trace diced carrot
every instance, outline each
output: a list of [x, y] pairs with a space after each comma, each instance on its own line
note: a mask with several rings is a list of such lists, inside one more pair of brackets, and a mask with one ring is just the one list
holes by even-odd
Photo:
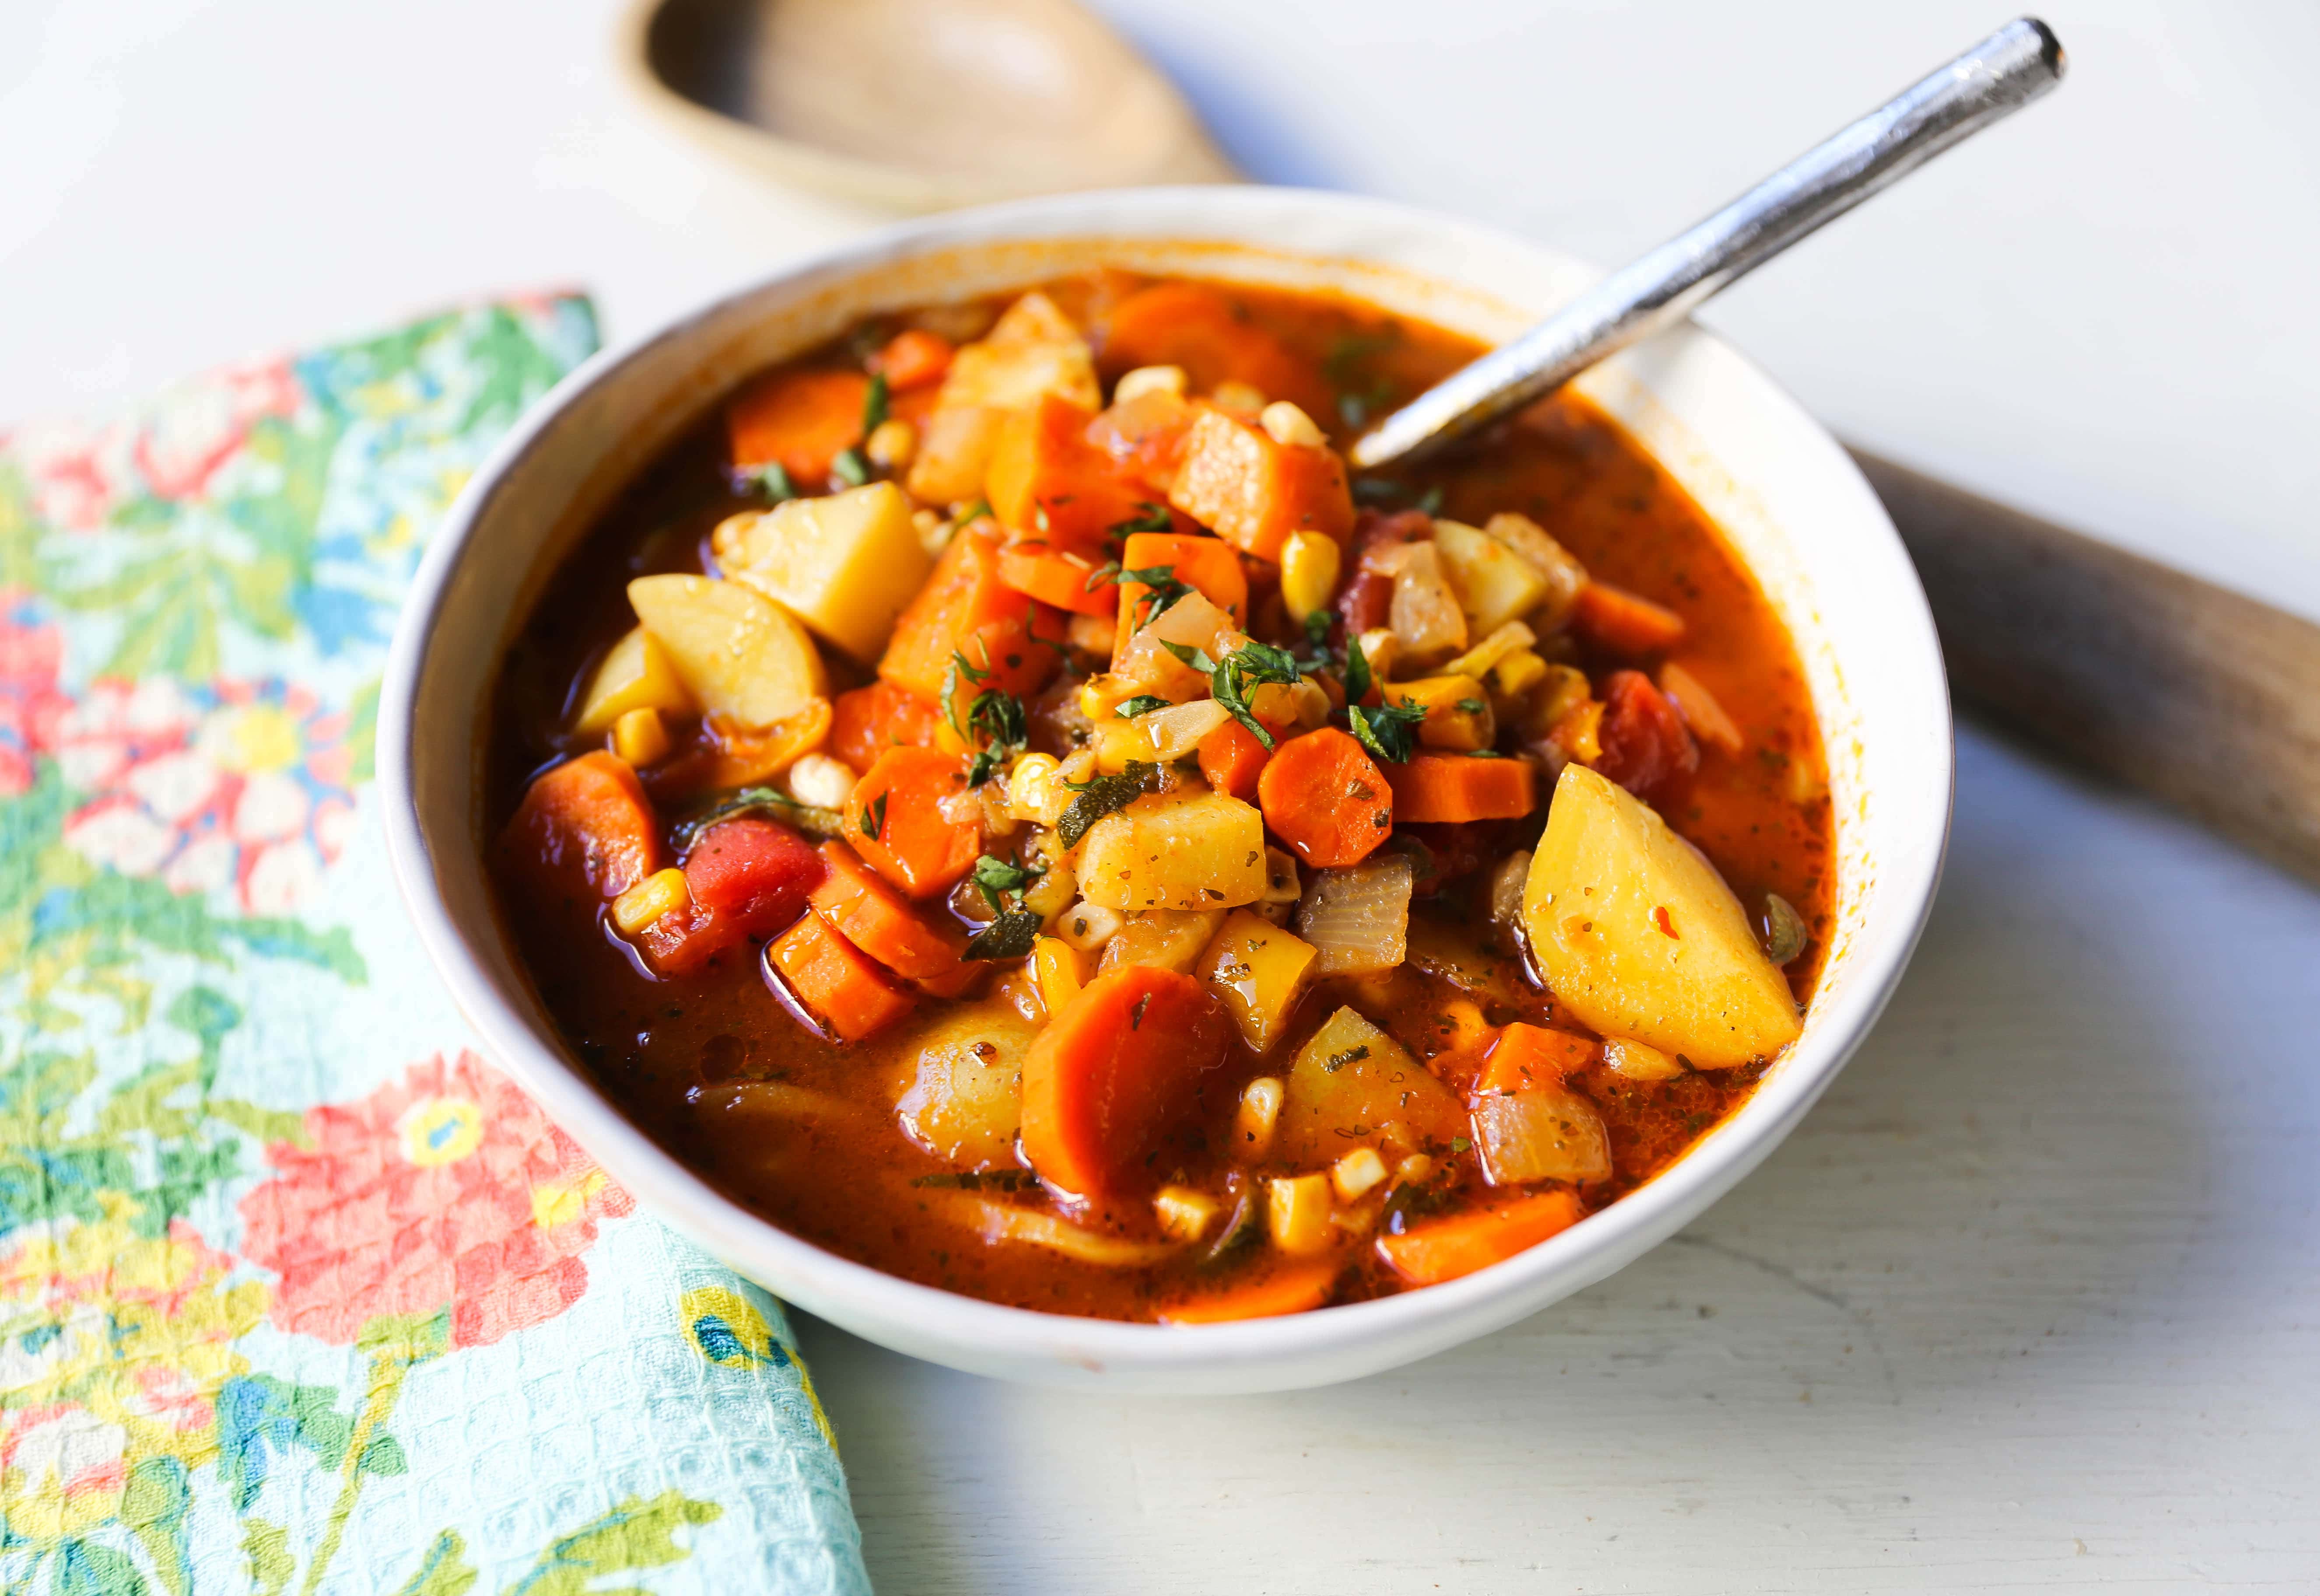
[[1213, 789], [1246, 803], [1256, 801], [1261, 775], [1272, 755], [1256, 736], [1235, 719], [1226, 722], [1201, 740], [1197, 750], [1201, 770]]
[[1001, 430], [985, 476], [986, 497], [1000, 521], [1020, 535], [1038, 537], [1061, 547], [1099, 550], [1114, 525], [1149, 514], [1150, 490], [1129, 477], [1108, 454], [1088, 441], [1087, 431], [1094, 415], [1056, 394], [1049, 394], [1009, 418]]
[[1256, 1283], [1175, 1302], [1158, 1312], [1159, 1322], [1170, 1325], [1194, 1325], [1281, 1316], [1321, 1307], [1344, 1265], [1343, 1259], [1327, 1259], [1315, 1262], [1291, 1264], [1277, 1269]]
[[882, 967], [815, 914], [807, 914], [766, 949], [769, 964], [782, 977], [794, 996], [838, 1038], [850, 1042], [862, 1040], [910, 1011], [916, 1000], [893, 984]]
[[892, 390], [897, 394], [933, 386], [940, 382], [947, 371], [955, 350], [950, 341], [935, 332], [911, 328], [896, 335], [869, 362], [873, 372], [885, 376]]
[[[1165, 500], [1179, 469], [1184, 441], [1201, 408], [1164, 390], [1151, 390], [1105, 409], [1086, 429], [1089, 444], [1107, 454], [1128, 477], [1141, 484], [1156, 502]], [[1192, 524], [1177, 512], [1185, 526]]]
[[1258, 780], [1259, 803], [1267, 827], [1309, 865], [1324, 869], [1359, 863], [1390, 836], [1396, 814], [1396, 800], [1385, 776], [1354, 737], [1334, 728], [1325, 727], [1282, 742], [1264, 765]]
[[922, 917], [844, 842], [829, 840], [820, 850], [826, 874], [811, 893], [811, 906], [834, 929], [896, 974], [910, 979], [943, 984], [958, 974], [965, 943], [965, 936], [955, 925]]
[[1729, 755], [1738, 755], [1745, 744], [1740, 729], [1708, 687], [1692, 672], [1672, 659], [1662, 666], [1658, 684], [1663, 694], [1673, 703], [1695, 738]]
[[1040, 639], [1061, 643], [1065, 625], [1054, 610], [1016, 592], [1000, 578], [999, 541], [976, 530], [961, 530], [950, 540], [929, 578], [901, 616], [878, 672], [882, 679], [938, 703], [954, 654], [962, 654], [974, 668], [991, 673], [974, 686], [1028, 695], [1045, 685], [1057, 668], [1061, 651]]
[[1504, 1202], [1494, 1207], [1418, 1224], [1401, 1234], [1381, 1236], [1376, 1246], [1381, 1256], [1403, 1279], [1414, 1284], [1432, 1284], [1463, 1276], [1509, 1258], [1569, 1228], [1585, 1215], [1576, 1193], [1560, 1190]]
[[858, 371], [780, 370], [745, 387], [728, 403], [726, 417], [733, 465], [747, 469], [779, 463], [801, 492], [821, 492], [838, 454], [861, 443], [869, 378]]
[[1091, 588], [1089, 583], [1098, 567], [1097, 562], [1074, 550], [1059, 549], [1045, 541], [1034, 540], [1008, 545], [1000, 551], [1000, 578], [1011, 588], [1047, 604], [1073, 612], [1110, 618], [1119, 605], [1119, 587], [1108, 581]]
[[1100, 1198], [1119, 1193], [1152, 1176], [1145, 1162], [1162, 1135], [1198, 1110], [1201, 1077], [1222, 1062], [1231, 1026], [1217, 999], [1195, 977], [1155, 966], [1130, 964], [1095, 977], [1054, 1016], [1026, 1054], [1022, 1070], [1021, 1140], [1024, 1152], [1038, 1175], [1074, 1195]]
[[1473, 1088], [1479, 1093], [1509, 1093], [1536, 1087], [1558, 1085], [1568, 1075], [1591, 1063], [1600, 1047], [1593, 1039], [1569, 1032], [1518, 1022], [1506, 1026], [1489, 1046], [1483, 1067]]
[[1316, 532], [1343, 542], [1352, 530], [1354, 512], [1342, 460], [1329, 448], [1283, 445], [1256, 426], [1213, 409], [1203, 409], [1186, 437], [1181, 467], [1170, 494], [1170, 504], [1252, 555], [1276, 563], [1291, 533]]
[[824, 745], [833, 721], [831, 701], [815, 697], [795, 714], [767, 728], [747, 728], [714, 713], [703, 719], [686, 749], [647, 772], [641, 779], [655, 798], [666, 801], [702, 793], [763, 784], [782, 774], [805, 754]]
[[1146, 288], [1120, 301], [1101, 326], [1101, 369], [1108, 380], [1138, 366], [1174, 365], [1185, 368], [1191, 392], [1208, 394], [1221, 382], [1236, 381], [1254, 385], [1269, 399], [1289, 399], [1325, 422], [1331, 395], [1305, 362], [1299, 359], [1278, 337], [1255, 321], [1222, 290], [1193, 282], [1169, 282]]
[[502, 836], [501, 848], [508, 866], [541, 900], [561, 906], [594, 905], [619, 895], [660, 868], [661, 850], [656, 815], [633, 769], [607, 751], [588, 752], [547, 771], [534, 780]]
[[885, 749], [893, 747], [933, 747], [940, 712], [933, 699], [889, 682], [879, 681], [839, 694], [834, 703], [829, 749], [858, 775], [867, 770]]
[[845, 811], [846, 839], [861, 857], [911, 898], [924, 900], [947, 891], [968, 872], [982, 849], [980, 819], [971, 815], [954, 821], [944, 815], [940, 801], [966, 790], [967, 761], [936, 748], [898, 748], [886, 750], [858, 781]]
[[1592, 768], [1647, 801], [1671, 783], [1695, 772], [1699, 762], [1698, 748], [1678, 712], [1641, 672], [1624, 670], [1613, 672], [1604, 682], [1602, 713], [1595, 732], [1600, 752]]
[[766, 938], [791, 923], [802, 912], [824, 868], [813, 848], [793, 830], [771, 821], [746, 815], [705, 829], [688, 849], [683, 865], [690, 901], [648, 926], [637, 940], [649, 963], [663, 975], [680, 975], [700, 967], [719, 952], [751, 938]]
[[1572, 616], [1572, 625], [1582, 639], [1614, 653], [1639, 656], [1663, 651], [1682, 639], [1686, 624], [1677, 612], [1632, 592], [1593, 579], [1581, 590]]
[[1530, 813], [1536, 805], [1535, 768], [1525, 759], [1420, 752], [1406, 763], [1391, 765], [1387, 769], [1397, 819], [1409, 823], [1459, 823], [1481, 820], [1520, 818]]
[[[1219, 539], [1200, 534], [1135, 533], [1125, 539], [1119, 561], [1123, 570], [1170, 567], [1175, 578], [1189, 585], [1219, 607], [1230, 612], [1237, 624], [1246, 623], [1248, 584], [1237, 549]], [[1120, 631], [1115, 649], [1124, 648], [1132, 630], [1152, 617], [1151, 606], [1139, 603], [1148, 590], [1143, 584], [1123, 581], [1120, 585]]]

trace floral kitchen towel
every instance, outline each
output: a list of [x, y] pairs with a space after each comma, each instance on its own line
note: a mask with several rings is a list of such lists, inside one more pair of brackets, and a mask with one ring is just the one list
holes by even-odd
[[557, 295], [468, 309], [297, 358], [251, 363], [191, 383], [113, 426], [0, 432], [0, 1591], [72, 1596], [279, 1592], [865, 1592], [868, 1588], [828, 1424], [775, 1302], [658, 1227], [471, 1047], [394, 901], [369, 775], [379, 674], [400, 594], [434, 521], [515, 415], [595, 345], [588, 302]]

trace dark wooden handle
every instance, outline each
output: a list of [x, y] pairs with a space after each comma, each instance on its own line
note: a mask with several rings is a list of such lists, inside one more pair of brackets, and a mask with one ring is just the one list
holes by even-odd
[[1960, 703], [2107, 775], [2148, 792], [2308, 878], [2320, 883], [2320, 626], [1855, 449], [1853, 456], [1891, 514], [1924, 582]]

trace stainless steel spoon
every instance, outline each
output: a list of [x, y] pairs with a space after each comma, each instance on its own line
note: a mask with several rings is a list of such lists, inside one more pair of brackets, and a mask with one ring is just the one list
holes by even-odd
[[2034, 17], [2016, 20], [1793, 161], [1712, 215], [1609, 277], [1522, 336], [1464, 367], [1382, 421], [1348, 451], [1352, 465], [1365, 471], [1424, 455], [1538, 398], [1607, 357], [1680, 321], [1709, 297], [1930, 159], [2053, 89], [2064, 72], [2064, 51], [2052, 30]]

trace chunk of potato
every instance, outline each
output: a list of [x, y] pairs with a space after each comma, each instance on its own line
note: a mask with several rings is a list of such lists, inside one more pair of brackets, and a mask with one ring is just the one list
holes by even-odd
[[822, 637], [864, 664], [875, 663], [894, 630], [896, 620], [931, 572], [933, 562], [918, 537], [908, 496], [893, 483], [880, 482], [825, 497], [792, 499], [766, 512], [735, 515], [718, 526], [711, 544], [726, 576], [774, 599]]
[[1561, 1087], [1539, 1085], [1516, 1092], [1485, 1093], [1477, 1099], [1471, 1114], [1473, 1132], [1487, 1181], [1492, 1185], [1518, 1184], [1551, 1179], [1580, 1183], [1608, 1179], [1613, 1170], [1607, 1129], [1599, 1112], [1588, 1100]]
[[915, 1061], [897, 1083], [896, 1113], [905, 1133], [923, 1149], [959, 1167], [978, 1170], [1014, 1165], [1014, 1143], [1020, 1118], [1022, 1060], [1039, 1029], [1003, 1000], [995, 999], [947, 1012], [918, 1038]]
[[1278, 1122], [1275, 1147], [1280, 1156], [1298, 1164], [1333, 1162], [1389, 1121], [1398, 1121], [1427, 1143], [1445, 1147], [1468, 1129], [1466, 1114], [1452, 1093], [1388, 1034], [1350, 1006], [1339, 1008], [1300, 1050], [1290, 1072], [1284, 1103]]
[[1737, 900], [1708, 860], [1642, 802], [1591, 770], [1575, 764], [1564, 767], [1526, 885], [1523, 914], [1535, 956], [1555, 997], [1587, 1025], [1608, 1037], [1635, 1038], [1705, 1068], [1728, 1067], [1773, 1055], [1800, 1034], [1797, 1008], [1787, 981], [1760, 948]]
[[1263, 896], [1266, 883], [1263, 816], [1255, 807], [1219, 793], [1147, 795], [1093, 823], [1082, 844], [1078, 873], [1081, 893], [1092, 902], [1119, 910], [1221, 910], [1255, 902]]
[[749, 729], [771, 726], [798, 712], [829, 690], [822, 661], [810, 637], [795, 619], [758, 593], [737, 584], [686, 575], [657, 575], [632, 580], [627, 591], [645, 630], [663, 647], [690, 694], [705, 712], [724, 715]]
[[605, 656], [592, 679], [573, 730], [586, 736], [603, 732], [626, 713], [647, 708], [671, 714], [691, 713], [695, 707], [665, 648], [640, 625], [623, 636]]
[[1199, 960], [1198, 973], [1217, 994], [1251, 1050], [1263, 1055], [1277, 1041], [1318, 954], [1311, 945], [1246, 909], [1235, 909], [1228, 916]]
[[1550, 585], [1545, 575], [1516, 551], [1482, 529], [1456, 521], [1437, 519], [1434, 523], [1434, 542], [1441, 561], [1470, 622], [1472, 634], [1481, 636], [1531, 611], [1550, 595]]
[[984, 339], [960, 348], [952, 358], [908, 477], [908, 489], [919, 500], [943, 504], [979, 494], [1007, 417], [1052, 394], [1092, 414], [1103, 404], [1089, 346], [1066, 316], [1044, 294], [1031, 293], [1011, 304]]
[[1189, 975], [1224, 920], [1224, 911], [1150, 910], [1128, 913], [1103, 946], [1099, 974], [1107, 974], [1124, 966], [1142, 966]]

